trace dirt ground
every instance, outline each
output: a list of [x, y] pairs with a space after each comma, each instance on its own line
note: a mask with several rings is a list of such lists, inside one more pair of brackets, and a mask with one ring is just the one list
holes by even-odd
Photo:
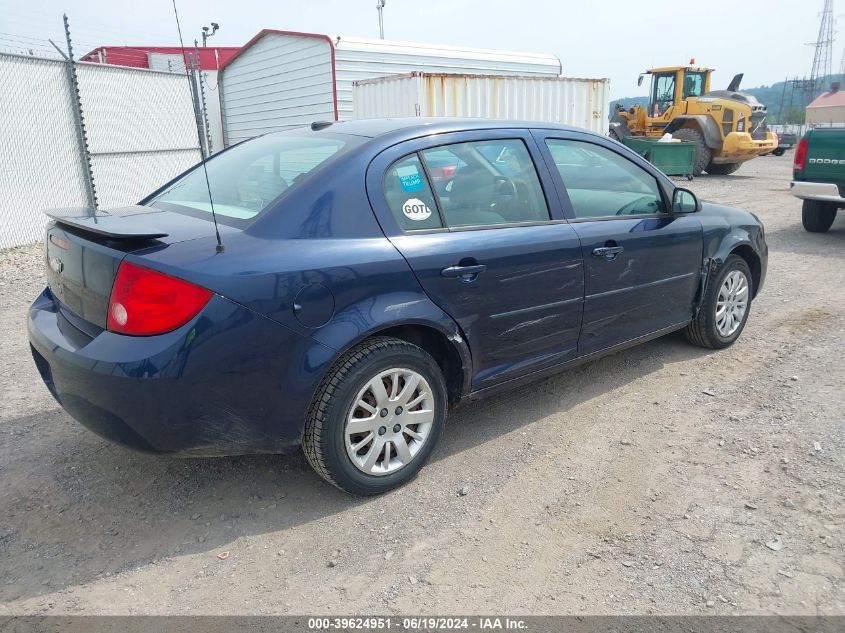
[[38, 377], [25, 340], [25, 310], [42, 286], [39, 247], [0, 252], [0, 483], [0, 614], [387, 614], [504, 613], [527, 614], [845, 614], [845, 212], [828, 234], [808, 234], [800, 226], [800, 203], [788, 195], [791, 156], [758, 158], [731, 177], [703, 177], [690, 184], [703, 198], [748, 208], [764, 220], [770, 249], [769, 277], [740, 342], [724, 352], [706, 352], [672, 335], [454, 413], [430, 464], [407, 486], [384, 496], [363, 500], [350, 497], [321, 482], [299, 455], [184, 460], [136, 454], [105, 442], [78, 425], [54, 403]]

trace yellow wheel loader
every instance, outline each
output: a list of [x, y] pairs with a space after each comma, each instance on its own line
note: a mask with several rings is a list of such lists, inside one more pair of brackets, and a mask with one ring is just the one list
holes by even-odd
[[642, 84], [645, 75], [651, 75], [650, 101], [647, 107], [635, 106], [627, 111], [618, 106], [611, 119], [609, 135], [620, 141], [630, 135], [660, 137], [669, 132], [676, 139], [694, 141], [696, 145], [694, 175], [704, 173], [723, 175], [734, 173], [745, 161], [776, 150], [778, 142], [776, 134], [768, 131], [766, 123], [767, 109], [753, 96], [737, 92], [743, 75], [739, 74], [732, 80], [727, 90], [711, 91], [710, 84], [712, 69], [694, 66], [691, 59], [691, 66], [654, 68], [639, 76], [638, 86]]

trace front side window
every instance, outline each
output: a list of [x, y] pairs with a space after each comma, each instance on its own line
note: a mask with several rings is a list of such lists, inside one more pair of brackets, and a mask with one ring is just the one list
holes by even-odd
[[657, 180], [645, 170], [617, 153], [601, 146], [582, 141], [547, 139], [547, 145], [567, 192], [577, 219], [602, 218], [624, 216], [656, 215], [667, 212]]
[[453, 144], [422, 151], [422, 155], [427, 168], [444, 163], [455, 166], [447, 183], [437, 190], [439, 200], [445, 224], [450, 227], [487, 226], [516, 223], [549, 221], [550, 215], [536, 169], [524, 142], [516, 139], [504, 139]]
[[302, 181], [305, 176], [333, 157], [359, 141], [324, 136], [281, 133], [260, 137], [237, 146], [212, 158], [207, 162], [208, 184], [202, 167], [196, 168], [172, 184], [146, 204], [201, 217], [212, 217], [208, 189], [210, 185], [215, 212], [219, 220], [236, 225], [242, 225], [268, 207], [273, 200]]

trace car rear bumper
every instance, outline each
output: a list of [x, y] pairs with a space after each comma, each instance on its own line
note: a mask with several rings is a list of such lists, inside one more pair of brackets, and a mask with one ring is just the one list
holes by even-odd
[[792, 195], [803, 200], [813, 200], [838, 203], [839, 204], [845, 205], [845, 197], [843, 197], [838, 185], [834, 183], [825, 183], [798, 181], [793, 181], [790, 186]]
[[32, 303], [27, 324], [33, 357], [46, 386], [64, 409], [77, 421], [104, 438], [146, 452], [206, 455], [285, 452], [298, 443], [313, 392], [333, 354], [331, 350], [216, 294], [197, 318], [179, 329], [160, 336], [132, 337], [104, 331], [93, 337], [82, 333], [67, 320], [48, 289]]

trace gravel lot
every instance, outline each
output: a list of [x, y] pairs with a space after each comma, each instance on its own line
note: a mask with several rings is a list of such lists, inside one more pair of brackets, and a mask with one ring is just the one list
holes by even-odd
[[680, 336], [667, 337], [454, 413], [432, 461], [410, 485], [377, 499], [353, 499], [322, 483], [299, 455], [184, 460], [136, 454], [109, 444], [80, 427], [54, 403], [38, 377], [25, 340], [25, 310], [42, 286], [39, 246], [0, 252], [0, 363], [0, 614], [491, 613], [602, 614], [845, 614], [845, 362], [845, 212], [827, 235], [808, 234], [800, 227], [800, 204], [787, 193], [792, 156], [758, 158], [730, 177], [703, 177], [690, 184], [703, 198], [749, 208], [764, 220], [771, 249], [768, 282], [737, 345], [715, 354], [687, 345]]

